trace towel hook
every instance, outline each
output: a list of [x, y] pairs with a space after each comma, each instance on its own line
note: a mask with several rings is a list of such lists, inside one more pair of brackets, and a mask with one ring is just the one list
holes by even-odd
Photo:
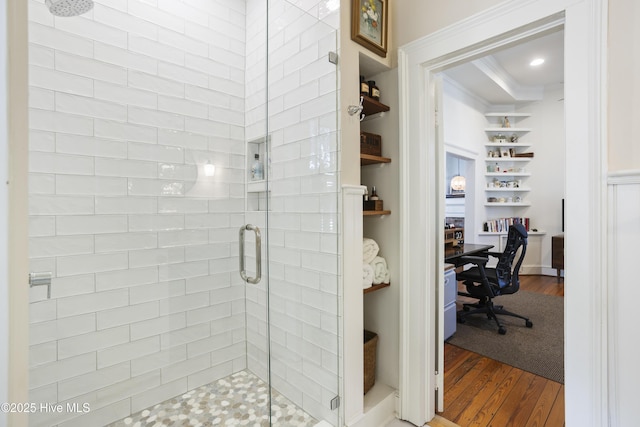
[[365, 114], [363, 113], [362, 112], [364, 107], [363, 106], [363, 98], [361, 95], [360, 100], [360, 101], [358, 106], [354, 105], [349, 105], [347, 110], [348, 114], [353, 116], [353, 115], [362, 113], [359, 120], [361, 121], [365, 118]]

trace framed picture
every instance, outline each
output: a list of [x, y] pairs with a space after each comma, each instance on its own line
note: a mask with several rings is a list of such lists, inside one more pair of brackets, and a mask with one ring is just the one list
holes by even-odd
[[510, 158], [511, 156], [511, 154], [508, 148], [502, 148], [501, 150], [500, 157], [506, 158]]
[[387, 11], [387, 0], [353, 0], [352, 15], [352, 40], [358, 43], [381, 56], [386, 58], [387, 50], [387, 30], [388, 26]]

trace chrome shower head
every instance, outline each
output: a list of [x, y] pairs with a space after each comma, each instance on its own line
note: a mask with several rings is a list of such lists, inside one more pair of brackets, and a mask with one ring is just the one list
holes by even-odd
[[91, 10], [94, 4], [93, 0], [45, 0], [46, 5], [54, 16], [69, 17], [77, 16], [85, 13]]

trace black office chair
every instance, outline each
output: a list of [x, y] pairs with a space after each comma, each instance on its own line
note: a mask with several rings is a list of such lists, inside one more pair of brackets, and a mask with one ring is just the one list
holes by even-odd
[[[471, 256], [462, 257], [461, 259], [477, 266], [457, 274], [455, 279], [464, 282], [467, 292], [458, 292], [458, 295], [479, 299], [477, 303], [463, 303], [463, 310], [457, 312], [458, 323], [465, 323], [467, 316], [479, 313], [485, 313], [489, 319], [494, 319], [498, 327], [498, 332], [502, 335], [506, 334], [506, 330], [496, 315], [506, 315], [524, 319], [526, 327], [533, 327], [532, 322], [526, 317], [504, 310], [502, 306], [493, 304], [493, 298], [502, 295], [515, 294], [519, 289], [519, 271], [526, 252], [528, 233], [523, 225], [518, 223], [509, 227], [507, 240], [505, 249], [503, 253], [487, 252], [487, 255], [498, 258], [498, 262], [495, 268], [486, 267], [489, 257]], [[521, 248], [520, 256], [515, 264], [514, 263], [517, 251]]]

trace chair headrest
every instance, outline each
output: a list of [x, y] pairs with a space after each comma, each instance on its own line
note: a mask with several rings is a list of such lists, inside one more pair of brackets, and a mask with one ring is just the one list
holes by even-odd
[[527, 238], [528, 237], [528, 233], [526, 229], [522, 224], [518, 223], [516, 223], [511, 226], [514, 230], [518, 232], [523, 238]]

